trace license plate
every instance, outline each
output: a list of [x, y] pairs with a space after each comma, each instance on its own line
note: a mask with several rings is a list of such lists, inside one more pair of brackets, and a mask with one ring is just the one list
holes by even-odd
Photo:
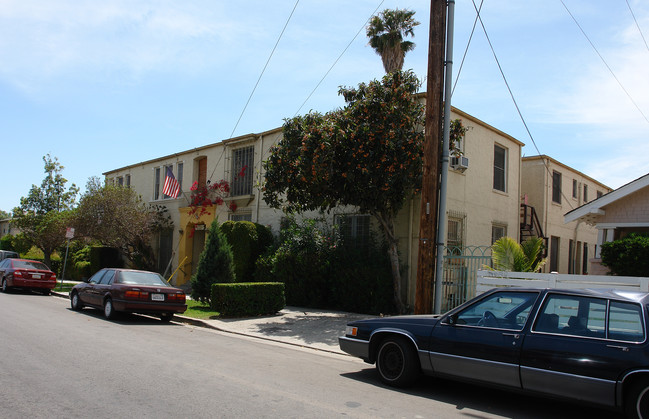
[[155, 293], [151, 295], [151, 300], [154, 301], [164, 301], [164, 294], [155, 294]]
[[40, 279], [42, 278], [42, 274], [32, 274], [32, 278], [35, 279]]

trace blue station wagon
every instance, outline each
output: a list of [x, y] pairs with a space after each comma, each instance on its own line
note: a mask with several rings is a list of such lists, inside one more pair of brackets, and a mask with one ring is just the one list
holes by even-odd
[[429, 315], [397, 316], [349, 322], [345, 335], [338, 339], [342, 350], [376, 366], [381, 380], [390, 385], [400, 387], [411, 385], [420, 374], [465, 380], [599, 405], [615, 409], [623, 409], [629, 418], [649, 418], [649, 344], [647, 338], [647, 308], [649, 293], [608, 290], [572, 290], [502, 288], [492, 290], [441, 316]]

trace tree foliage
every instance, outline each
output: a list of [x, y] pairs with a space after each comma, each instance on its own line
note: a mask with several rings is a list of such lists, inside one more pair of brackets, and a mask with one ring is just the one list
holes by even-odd
[[131, 188], [106, 184], [102, 185], [98, 178], [91, 178], [87, 184], [86, 191], [82, 197], [76, 210], [75, 225], [77, 235], [97, 241], [103, 245], [116, 248], [138, 268], [151, 270], [155, 268], [154, 257], [149, 245], [154, 233], [173, 227], [164, 207], [154, 206], [145, 204], [137, 193]]
[[520, 272], [539, 272], [545, 264], [546, 260], [539, 257], [543, 248], [543, 239], [538, 237], [531, 237], [519, 244], [517, 241], [510, 237], [502, 237], [492, 245], [492, 254], [493, 270], [499, 271]]
[[43, 251], [45, 263], [49, 266], [51, 262], [50, 258], [52, 253], [66, 242], [65, 231], [71, 220], [71, 209], [75, 202], [79, 189], [73, 184], [66, 190], [67, 181], [62, 175], [63, 166], [59, 163], [57, 157], [52, 158], [49, 154], [43, 157], [45, 177], [40, 186], [33, 185], [26, 197], [21, 197], [19, 207], [14, 208], [12, 224], [18, 228], [31, 244]]
[[191, 281], [192, 291], [191, 295], [192, 299], [209, 304], [211, 299], [211, 292], [212, 284], [217, 283], [230, 283], [235, 282], [235, 277], [232, 251], [223, 232], [222, 232], [216, 219], [211, 225], [203, 252], [200, 255], [196, 274], [192, 276]]
[[414, 49], [415, 45], [413, 42], [404, 40], [405, 37], [410, 36], [414, 37], [414, 27], [420, 24], [414, 18], [415, 11], [405, 10], [397, 9], [394, 10], [386, 9], [378, 15], [372, 17], [367, 28], [366, 34], [369, 39], [369, 44], [381, 57], [386, 74], [402, 69], [406, 53]]
[[323, 115], [315, 112], [285, 120], [282, 140], [271, 150], [269, 159], [264, 162], [265, 175], [264, 200], [270, 207], [281, 208], [288, 212], [312, 210], [327, 210], [340, 205], [356, 206], [360, 212], [373, 215], [378, 221], [386, 238], [392, 263], [396, 305], [402, 311], [400, 285], [401, 279], [394, 219], [408, 197], [419, 190], [422, 174], [423, 108], [414, 95], [419, 87], [419, 81], [413, 73], [397, 71], [386, 75], [381, 81], [374, 80], [367, 84], [363, 83], [356, 88], [341, 88], [339, 92], [347, 102], [344, 108]]
[[645, 234], [632, 233], [624, 238], [602, 244], [601, 251], [602, 264], [608, 267], [614, 275], [623, 276], [630, 276], [649, 277], [649, 237]]

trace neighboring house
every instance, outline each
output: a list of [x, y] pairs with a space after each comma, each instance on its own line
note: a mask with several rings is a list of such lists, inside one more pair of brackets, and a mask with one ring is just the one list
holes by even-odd
[[14, 235], [18, 234], [20, 230], [16, 228], [11, 225], [11, 218], [6, 218], [8, 219], [4, 219], [0, 220], [0, 237], [2, 237], [9, 234]]
[[595, 244], [597, 240], [597, 231], [592, 225], [576, 219], [569, 222], [564, 222], [564, 214], [611, 191], [610, 188], [578, 171], [545, 155], [522, 157], [522, 170], [521, 189], [523, 200], [521, 207], [521, 236], [523, 240], [529, 235], [543, 237], [546, 241], [548, 259], [543, 271], [573, 274], [584, 274], [593, 273], [588, 261], [595, 256]]
[[579, 207], [565, 214], [564, 219], [566, 223], [582, 222], [596, 229], [597, 233], [597, 246], [591, 260], [591, 273], [600, 275], [608, 273], [609, 269], [601, 264], [600, 250], [603, 243], [623, 238], [627, 235], [634, 232], [649, 233], [649, 173], [621, 187]]
[[[104, 174], [106, 181], [134, 188], [147, 203], [167, 206], [175, 228], [159, 235], [153, 246], [159, 261], [158, 271], [169, 274], [181, 265], [172, 282], [177, 285], [187, 284], [196, 269], [210, 223], [217, 217], [220, 223], [229, 220], [248, 220], [270, 226], [277, 234], [283, 213], [267, 206], [263, 201], [260, 186], [263, 182], [262, 161], [268, 158], [270, 147], [281, 139], [283, 129], [279, 128], [258, 134], [250, 134], [109, 171]], [[447, 204], [448, 228], [448, 245], [461, 249], [470, 246], [490, 246], [496, 238], [507, 235], [518, 239], [522, 143], [499, 130], [457, 109], [453, 109], [452, 119], [459, 118], [468, 129], [465, 139], [460, 146], [466, 159], [453, 161], [449, 171]], [[396, 222], [402, 263], [406, 271], [403, 287], [405, 300], [410, 304], [414, 302], [417, 267], [420, 200], [418, 195], [405, 202]], [[204, 185], [208, 180], [217, 181], [223, 179], [230, 181], [231, 195], [227, 201], [236, 203], [237, 209], [233, 212], [222, 206], [200, 216], [190, 214], [189, 202], [192, 184]], [[330, 214], [332, 221], [337, 221], [344, 217], [345, 234], [360, 235], [368, 232], [373, 220], [369, 215], [359, 214], [352, 208], [338, 208]], [[174, 175], [181, 184], [182, 195], [176, 199], [165, 196], [162, 191], [167, 166], [171, 168]], [[245, 176], [239, 177], [244, 167]]]

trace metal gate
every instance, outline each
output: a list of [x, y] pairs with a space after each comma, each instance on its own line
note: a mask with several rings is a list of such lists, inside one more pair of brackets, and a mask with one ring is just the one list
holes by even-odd
[[464, 247], [445, 247], [445, 253], [443, 261], [442, 298], [442, 306], [441, 311], [445, 312], [457, 306], [474, 297], [476, 288], [477, 278], [477, 271], [485, 266], [491, 266], [491, 247], [487, 246], [466, 246]]

